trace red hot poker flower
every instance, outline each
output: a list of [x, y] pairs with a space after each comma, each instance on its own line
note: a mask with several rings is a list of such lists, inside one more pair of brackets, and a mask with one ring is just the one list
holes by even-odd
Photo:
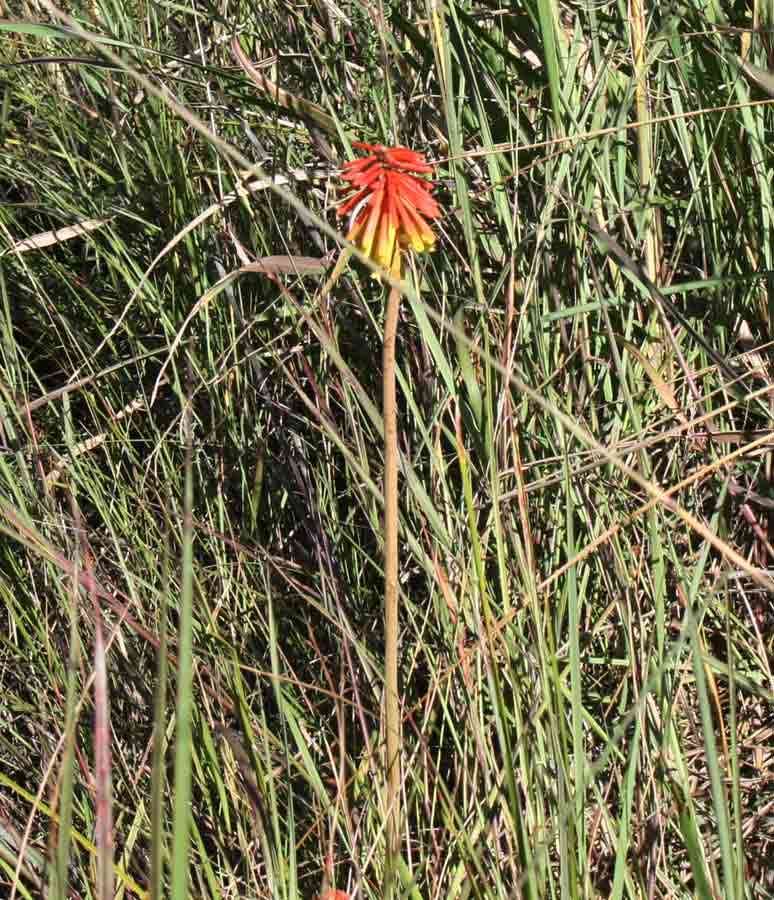
[[389, 269], [393, 278], [400, 278], [402, 250], [410, 248], [417, 252], [424, 252], [432, 248], [436, 237], [427, 220], [440, 218], [440, 209], [431, 194], [432, 183], [417, 176], [432, 173], [433, 169], [421, 154], [404, 147], [391, 148], [363, 143], [353, 143], [354, 147], [368, 151], [370, 155], [343, 165], [342, 177], [354, 191], [340, 205], [337, 211], [339, 216], [351, 215], [348, 239], [354, 243], [379, 266]]

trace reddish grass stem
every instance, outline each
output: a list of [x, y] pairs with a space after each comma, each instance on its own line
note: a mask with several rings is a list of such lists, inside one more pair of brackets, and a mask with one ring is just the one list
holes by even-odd
[[383, 347], [384, 488], [384, 562], [385, 672], [384, 714], [386, 737], [386, 783], [385, 787], [386, 847], [384, 898], [388, 900], [393, 896], [400, 852], [401, 816], [401, 721], [398, 684], [399, 599], [398, 588], [398, 454], [395, 361], [395, 350], [401, 293], [393, 287], [389, 293], [385, 316]]

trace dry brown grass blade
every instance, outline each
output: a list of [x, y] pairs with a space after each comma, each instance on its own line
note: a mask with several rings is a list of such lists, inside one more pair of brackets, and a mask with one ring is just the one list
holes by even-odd
[[105, 226], [115, 217], [85, 220], [72, 225], [39, 233], [26, 238], [14, 241], [11, 245], [0, 252], [0, 257], [10, 253], [15, 253], [19, 254], [41, 249], [80, 237]]
[[658, 395], [668, 409], [672, 411], [682, 424], [687, 424], [687, 420], [680, 407], [672, 387], [661, 376], [656, 368], [633, 343], [622, 338], [618, 338], [618, 342], [631, 355], [635, 358], [648, 376]]
[[315, 274], [320, 274], [326, 271], [329, 260], [325, 257], [315, 257], [284, 255], [277, 255], [262, 258], [254, 262], [248, 263], [241, 267], [237, 274], [248, 272], [254, 272], [266, 274], [292, 274], [296, 275]]
[[232, 53], [243, 70], [260, 91], [267, 96], [270, 100], [283, 108], [293, 112], [311, 120], [330, 134], [336, 136], [338, 132], [335, 120], [318, 105], [288, 92], [264, 76], [242, 50], [238, 37], [234, 37], [231, 44]]

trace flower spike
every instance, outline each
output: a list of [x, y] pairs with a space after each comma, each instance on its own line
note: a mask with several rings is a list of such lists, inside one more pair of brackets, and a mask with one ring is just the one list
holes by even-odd
[[405, 147], [389, 147], [358, 142], [352, 146], [368, 152], [368, 156], [345, 163], [340, 177], [354, 190], [339, 204], [337, 213], [340, 217], [351, 216], [347, 239], [354, 243], [379, 266], [388, 269], [393, 278], [399, 279], [401, 274], [401, 253], [409, 247], [416, 252], [424, 252], [434, 247], [435, 235], [427, 220], [439, 219], [441, 212], [431, 193], [432, 183], [418, 176], [432, 173], [433, 168], [420, 153]]

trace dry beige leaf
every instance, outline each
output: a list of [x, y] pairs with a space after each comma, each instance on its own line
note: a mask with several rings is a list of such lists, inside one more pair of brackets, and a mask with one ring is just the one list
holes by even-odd
[[686, 423], [687, 419], [682, 411], [671, 386], [664, 380], [650, 361], [640, 351], [634, 344], [622, 338], [617, 338], [619, 344], [624, 347], [629, 354], [633, 356], [646, 373], [663, 403], [671, 410], [682, 423]]
[[113, 216], [105, 218], [84, 220], [74, 225], [39, 233], [30, 237], [15, 241], [11, 246], [0, 252], [0, 256], [10, 253], [22, 253], [41, 249], [56, 244], [65, 242], [98, 229], [110, 222]]
[[264, 257], [255, 262], [247, 263], [240, 268], [239, 272], [256, 272], [270, 274], [318, 274], [325, 271], [330, 261], [326, 258], [301, 256], [280, 255]]

